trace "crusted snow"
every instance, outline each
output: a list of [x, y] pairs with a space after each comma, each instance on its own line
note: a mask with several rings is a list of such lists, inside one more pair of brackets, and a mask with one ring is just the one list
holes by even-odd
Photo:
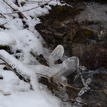
[[[38, 83], [38, 79], [36, 73], [48, 74], [50, 72], [50, 68], [42, 65], [39, 63], [33, 55], [37, 55], [44, 54], [43, 41], [43, 40], [40, 35], [35, 29], [35, 25], [39, 23], [40, 23], [40, 19], [37, 17], [46, 14], [48, 14], [51, 7], [48, 5], [41, 7], [38, 5], [42, 5], [48, 2], [52, 5], [60, 4], [61, 3], [56, 0], [28, 0], [17, 0], [19, 6], [15, 5], [15, 0], [5, 0], [5, 1], [10, 4], [8, 5], [3, 1], [1, 0], [0, 3], [0, 14], [1, 12], [0, 19], [0, 25], [3, 25], [5, 29], [0, 28], [0, 45], [7, 46], [11, 48], [12, 53], [11, 55], [7, 52], [4, 50], [0, 50], [0, 58], [1, 58], [7, 62], [13, 69], [15, 68], [19, 74], [26, 78], [26, 79], [30, 79], [30, 83], [25, 82], [18, 77], [15, 72], [14, 73], [11, 69], [9, 70], [5, 70], [3, 69], [4, 65], [0, 65], [0, 77], [3, 79], [0, 79], [0, 107], [63, 107], [63, 105], [62, 101], [50, 93], [48, 89], [42, 85]], [[22, 12], [25, 17], [22, 19], [20, 19], [19, 15], [13, 11], [13, 10], [9, 5], [11, 5], [15, 10], [20, 11]], [[21, 5], [22, 1], [26, 5]], [[4, 61], [0, 60], [1, 64], [2, 63]], [[52, 76], [55, 72], [52, 75], [52, 73], [48, 76]], [[31, 10], [28, 10], [32, 8], [36, 8]], [[18, 59], [15, 58], [17, 55]], [[24, 23], [26, 23], [25, 27]], [[15, 14], [10, 14], [13, 13]]]

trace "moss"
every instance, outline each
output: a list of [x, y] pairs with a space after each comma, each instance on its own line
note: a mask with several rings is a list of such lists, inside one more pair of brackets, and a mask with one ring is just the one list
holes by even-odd
[[9, 47], [8, 45], [0, 45], [0, 48]]
[[30, 51], [30, 54], [34, 57], [36, 57], [36, 54], [34, 52]]
[[11, 52], [10, 47], [11, 46], [5, 45], [0, 45], [0, 51], [2, 49], [10, 53]]
[[64, 7], [59, 5], [56, 5], [56, 6], [52, 8], [58, 13], [62, 12], [64, 9]]
[[93, 30], [86, 29], [82, 29], [76, 33], [73, 39], [73, 42], [76, 43], [86, 43], [86, 40], [88, 43], [87, 39], [88, 40], [92, 41], [90, 40], [96, 40], [94, 41], [98, 40], [98, 36], [95, 34]]
[[93, 39], [94, 40], [98, 39], [94, 32], [94, 31], [86, 29], [82, 29], [82, 34], [83, 34], [85, 38]]
[[23, 6], [27, 3], [25, 2], [22, 2], [20, 3], [22, 7]]
[[79, 12], [80, 10], [76, 8], [73, 8], [68, 6], [64, 6], [56, 5], [57, 6], [52, 6], [52, 9], [53, 11], [56, 16], [62, 16], [60, 17], [65, 16], [63, 17], [68, 16], [70, 15], [70, 17], [72, 17], [76, 16]]
[[66, 12], [64, 13], [70, 14], [79, 12], [79, 9], [74, 8], [67, 6], [66, 6], [57, 5], [53, 7], [54, 11], [57, 13]]

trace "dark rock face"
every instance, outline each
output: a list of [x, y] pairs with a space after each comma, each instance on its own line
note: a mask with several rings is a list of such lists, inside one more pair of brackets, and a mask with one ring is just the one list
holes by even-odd
[[43, 38], [46, 42], [47, 46], [52, 48], [53, 50], [58, 44], [62, 44], [63, 39], [67, 34], [69, 30], [69, 28], [65, 27], [57, 27], [57, 26], [42, 24], [44, 25], [40, 24], [36, 26], [36, 28], [42, 36]]
[[[91, 77], [93, 74], [93, 79], [89, 86], [90, 88], [90, 90], [89, 90], [81, 96], [82, 102], [82, 107], [106, 107], [107, 105], [106, 101], [107, 97], [106, 91], [105, 93], [104, 91], [107, 87], [107, 82], [106, 84], [107, 78], [107, 74], [100, 73], [104, 70], [103, 69], [101, 70], [100, 68], [99, 73], [94, 74], [90, 73], [92, 74], [83, 74], [83, 76], [85, 79]], [[69, 96], [71, 99], [75, 99], [76, 96], [77, 98], [79, 90], [75, 89], [70, 89], [72, 88], [67, 87], [67, 91]], [[70, 79], [71, 76], [68, 77], [69, 81], [69, 85], [70, 84], [75, 87], [83, 87], [83, 85], [80, 78], [79, 78], [75, 81], [70, 81], [71, 77]]]
[[78, 2], [76, 3], [81, 2], [98, 2], [103, 3], [107, 3], [107, 1], [105, 0], [62, 0], [69, 3], [72, 2]]
[[80, 10], [78, 9], [66, 6], [62, 7], [63, 6], [54, 6], [56, 7], [52, 7], [52, 9], [49, 14], [40, 18], [42, 23], [37, 25], [35, 28], [37, 29], [42, 36], [45, 41], [48, 48], [53, 49], [59, 44], [63, 45], [65, 49], [65, 55], [70, 56], [75, 56], [79, 57], [81, 66], [82, 65], [84, 65], [89, 69], [97, 69], [101, 67], [103, 67], [107, 68], [107, 59], [106, 61], [107, 55], [107, 35], [106, 31], [102, 29], [97, 31], [94, 29], [89, 29], [86, 27], [85, 29], [85, 26], [90, 25], [97, 24], [93, 22], [86, 21], [83, 23], [79, 23], [73, 20], [78, 13], [79, 15]]
[[[80, 60], [80, 65], [83, 65], [87, 67], [87, 68], [86, 72], [85, 70], [83, 76], [86, 81], [89, 78], [93, 79], [91, 80], [93, 81], [89, 84], [90, 90], [89, 90], [81, 96], [82, 101], [81, 103], [82, 107], [107, 107], [107, 92], [105, 92], [103, 91], [107, 89], [107, 70], [106, 70], [102, 68], [107, 68], [107, 34], [106, 30], [102, 28], [97, 30], [95, 29], [90, 29], [86, 26], [91, 25], [95, 25], [99, 23], [88, 21], [87, 20], [82, 23], [81, 23], [74, 21], [76, 15], [80, 13], [81, 10], [74, 8], [70, 7], [66, 7], [57, 6], [53, 7], [49, 14], [40, 18], [42, 23], [34, 27], [39, 31], [39, 32], [42, 36], [46, 42], [46, 47], [52, 49], [53, 49], [59, 44], [63, 45], [65, 49], [65, 55], [70, 56], [77, 56]], [[67, 77], [68, 80], [68, 84], [74, 87], [78, 87], [76, 88], [66, 87], [66, 90], [69, 97], [71, 103], [75, 103], [76, 102], [75, 100], [79, 93], [80, 89], [84, 87], [82, 82], [80, 76], [74, 81], [75, 75], [76, 77], [76, 72], [75, 72]], [[48, 88], [54, 90], [55, 95], [58, 90], [58, 89], [53, 86], [48, 85], [50, 84], [47, 81], [45, 84], [51, 87]], [[93, 73], [88, 71], [90, 70], [94, 70]], [[71, 2], [71, 0], [64, 0], [67, 1]], [[97, 73], [96, 70], [99, 69], [99, 70]], [[55, 89], [57, 90], [55, 92], [54, 88]], [[60, 93], [61, 95], [61, 90]]]
[[[95, 70], [96, 69], [103, 67], [107, 68], [106, 52], [107, 50], [107, 33], [105, 28], [102, 28], [100, 29], [101, 26], [100, 25], [101, 21], [100, 24], [98, 21], [97, 23], [93, 21], [87, 21], [85, 22], [84, 20], [84, 26], [80, 24], [83, 24], [83, 23], [79, 23], [81, 26], [80, 28], [79, 26], [79, 30], [76, 33], [73, 40], [72, 49], [72, 54], [78, 56], [80, 59], [81, 64], [86, 66], [89, 69]], [[96, 30], [95, 28], [91, 28], [91, 29], [86, 26], [91, 26], [89, 25], [94, 26], [92, 25], [97, 25], [97, 27], [100, 27]]]
[[103, 67], [105, 67], [106, 69], [107, 65], [107, 44], [97, 44], [95, 45], [91, 45], [86, 47], [86, 50], [83, 54], [82, 59], [81, 57], [81, 62], [87, 62], [83, 64], [88, 67], [90, 69], [97, 69]]
[[[66, 6], [56, 6], [51, 8], [53, 9], [50, 12], [50, 14], [40, 17], [42, 23], [35, 26], [36, 30], [37, 29], [44, 39], [45, 40], [48, 47], [52, 47], [50, 48], [53, 49], [59, 44], [63, 45], [64, 47], [70, 49], [66, 51], [72, 50], [70, 48], [72, 43], [71, 39], [73, 38], [71, 36], [69, 39], [69, 35], [71, 27], [71, 23], [74, 20], [70, 18], [72, 18], [78, 14], [79, 14], [79, 9], [74, 8]], [[73, 28], [74, 24], [72, 27], [74, 30], [71, 30], [74, 32], [73, 36], [75, 34], [75, 30], [74, 26]], [[67, 52], [70, 54], [71, 54], [71, 52]], [[68, 20], [69, 18], [70, 20], [70, 21]]]

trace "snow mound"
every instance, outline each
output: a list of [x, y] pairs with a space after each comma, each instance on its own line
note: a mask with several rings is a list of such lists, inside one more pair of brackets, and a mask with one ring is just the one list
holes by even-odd
[[76, 20], [78, 20], [80, 22], [87, 20], [90, 21], [95, 21], [102, 22], [104, 22], [102, 23], [107, 22], [107, 17], [106, 19], [107, 15], [106, 13], [107, 9], [107, 5], [103, 5], [96, 3], [93, 2], [86, 4], [86, 9], [80, 13], [80, 14], [76, 16]]
[[[40, 35], [36, 30], [35, 28], [36, 24], [40, 23], [40, 19], [37, 17], [48, 13], [51, 8], [50, 5], [55, 5], [60, 4], [59, 0], [29, 0], [3, 0], [1, 1], [0, 2], [0, 25], [4, 27], [0, 27], [0, 45], [7, 45], [11, 47], [10, 52], [11, 50], [11, 54], [3, 50], [0, 50], [0, 102], [0, 107], [64, 107], [62, 101], [53, 95], [47, 88], [47, 87], [39, 83], [37, 73], [40, 73], [45, 74], [51, 76], [56, 73], [59, 72], [60, 68], [63, 64], [59, 65], [60, 66], [55, 67], [54, 61], [58, 60], [59, 59], [63, 56], [64, 50], [62, 46], [60, 45], [56, 48], [50, 56], [49, 61], [50, 65], [52, 65], [52, 68], [40, 64], [36, 57], [41, 54], [44, 54], [43, 39]], [[56, 71], [52, 73], [50, 72], [53, 68], [53, 72], [56, 68]], [[6, 67], [6, 69], [3, 68]], [[29, 81], [24, 81], [27, 80]]]
[[24, 52], [24, 53], [32, 51], [38, 55], [43, 53], [43, 47], [41, 43], [37, 37], [31, 32], [29, 30], [23, 29], [25, 30], [16, 30], [12, 31], [14, 30], [10, 31], [10, 32], [14, 34], [14, 37], [17, 43], [17, 44], [16, 48], [19, 49], [23, 50]]
[[9, 46], [17, 44], [16, 43], [15, 39], [12, 37], [12, 35], [6, 32], [0, 32], [0, 45], [5, 45]]
[[31, 91], [32, 92], [21, 92], [15, 93], [7, 97], [2, 95], [0, 95], [1, 96], [0, 99], [0, 107], [61, 107], [61, 103], [60, 100], [59, 100], [55, 97], [54, 97], [43, 91], [39, 92], [35, 92]]

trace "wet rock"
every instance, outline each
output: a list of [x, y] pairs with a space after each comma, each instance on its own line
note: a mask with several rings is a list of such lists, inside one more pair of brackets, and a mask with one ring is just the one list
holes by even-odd
[[[107, 95], [105, 91], [103, 91], [107, 89], [107, 70], [103, 69], [99, 69], [99, 70], [91, 72], [87, 71], [85, 71], [82, 75], [85, 80], [89, 78], [93, 79], [92, 80], [92, 81], [89, 85], [90, 89], [82, 95], [80, 96], [81, 100], [79, 103], [83, 106], [81, 107], [106, 107], [107, 105], [106, 101], [107, 97]], [[80, 75], [75, 81], [71, 78], [73, 78], [76, 76], [73, 74], [68, 77], [68, 82], [70, 86], [71, 84], [72, 88], [71, 87], [67, 87], [67, 92], [69, 96], [72, 103], [75, 103], [76, 102], [76, 98], [78, 98], [78, 93], [79, 93], [81, 88], [84, 87], [80, 77]]]
[[[79, 14], [79, 9], [69, 6], [62, 6], [56, 5], [58, 6], [52, 6], [52, 10], [50, 10], [50, 14], [48, 14], [44, 16], [40, 17], [42, 23], [35, 26], [35, 27], [39, 32], [42, 36], [46, 42], [48, 47], [50, 47], [55, 48], [58, 44], [62, 44], [63, 40], [64, 37], [66, 40], [66, 35], [70, 34], [69, 33], [69, 28], [71, 28], [67, 25], [70, 25], [71, 19], [73, 22], [73, 19], [72, 18], [78, 14]], [[70, 19], [70, 21], [67, 20]]]
[[[45, 16], [40, 17], [42, 23], [35, 26], [35, 27], [39, 32], [42, 36], [43, 38], [46, 42], [46, 47], [50, 49], [54, 49], [58, 44], [64, 45], [63, 46], [65, 50], [65, 55], [69, 57], [72, 56], [77, 56], [80, 60], [80, 64], [83, 65], [84, 65], [90, 69], [97, 69], [101, 67], [103, 67], [107, 68], [106, 54], [107, 50], [106, 50], [105, 46], [107, 42], [107, 33], [105, 29], [101, 27], [99, 22], [89, 21], [85, 21], [80, 23], [74, 20], [75, 16], [78, 14], [80, 10], [78, 9], [67, 6], [60, 6], [56, 5], [58, 6], [53, 7], [49, 14], [48, 14]], [[97, 30], [97, 27], [88, 27], [91, 26], [95, 26], [95, 25], [99, 26]]]
[[73, 1], [69, 0], [63, 0], [68, 3], [74, 2], [73, 3], [86, 2], [96, 2], [103, 3], [107, 3], [107, 1], [105, 0], [71, 0]]
[[107, 68], [107, 44], [97, 44], [95, 45], [89, 45], [87, 46], [85, 51], [82, 56], [81, 61], [83, 64], [84, 65], [88, 68], [91, 69], [97, 69], [101, 67], [103, 67]]
[[[53, 49], [59, 44], [63, 45], [65, 49], [65, 55], [70, 56], [77, 56], [80, 60], [80, 65], [83, 65], [87, 67], [87, 68], [86, 72], [85, 70], [83, 76], [86, 81], [89, 78], [93, 79], [89, 86], [91, 90], [89, 90], [81, 96], [81, 100], [80, 104], [84, 107], [107, 107], [106, 101], [107, 99], [107, 94], [103, 91], [107, 89], [107, 72], [105, 69], [105, 73], [97, 72], [96, 74], [96, 69], [101, 69], [100, 71], [102, 71], [102, 67], [107, 68], [107, 34], [106, 30], [100, 27], [100, 23], [99, 22], [89, 21], [85, 21], [81, 23], [74, 21], [75, 16], [79, 13], [79, 9], [74, 10], [70, 9], [73, 7], [69, 7], [67, 8], [65, 7], [63, 8], [59, 6], [55, 6], [57, 7], [52, 7], [52, 9], [49, 14], [40, 18], [42, 23], [37, 25], [35, 28], [37, 29], [42, 36], [46, 42], [46, 47], [52, 49]], [[80, 75], [75, 79], [75, 76], [78, 74], [75, 72], [73, 73], [67, 77], [68, 81], [68, 84], [72, 86], [70, 87], [67, 86], [65, 91], [63, 92], [68, 94], [69, 98], [68, 98], [71, 103], [75, 105], [76, 101], [76, 99], [81, 88], [85, 87], [84, 86], [81, 80]], [[59, 88], [54, 81], [49, 82], [43, 78], [42, 78], [45, 85], [49, 86], [49, 89], [57, 95], [57, 96], [62, 95], [61, 99], [62, 97], [66, 97], [65, 96], [61, 94], [61, 90], [58, 90]], [[46, 65], [47, 62], [45, 62], [43, 56], [39, 56], [38, 58], [40, 61], [40, 63], [42, 63]], [[98, 29], [95, 27], [88, 27], [95, 25], [93, 26], [99, 25]], [[93, 72], [89, 73], [89, 70], [94, 70]], [[62, 87], [63, 85], [58, 82], [61, 86]]]
[[86, 45], [85, 44], [81, 44], [77, 43], [79, 44], [74, 43], [72, 46], [72, 55], [75, 56], [79, 56], [77, 57], [81, 58], [86, 50]]
[[61, 26], [62, 27], [59, 27], [51, 25], [42, 24], [38, 24], [36, 27], [36, 28], [42, 36], [43, 38], [46, 42], [47, 47], [49, 48], [49, 46], [52, 50], [53, 49], [59, 44], [62, 44], [63, 39], [68, 33], [69, 28]]
[[81, 29], [81, 31], [77, 32], [78, 33], [74, 36], [72, 44], [72, 55], [75, 56], [79, 57], [80, 61], [80, 64], [84, 65], [89, 69], [97, 69], [101, 67], [103, 67], [107, 68], [107, 59], [106, 61], [107, 56], [106, 51], [107, 53], [107, 46], [106, 42], [107, 44], [106, 34], [104, 35], [99, 36], [97, 31], [97, 35], [93, 30], [83, 29]]
[[107, 75], [105, 74], [100, 74], [102, 73], [93, 75], [93, 80], [90, 85], [90, 88], [95, 91], [89, 91], [82, 96], [81, 98], [84, 99], [84, 102], [87, 102], [88, 107], [93, 107], [91, 106], [96, 107], [106, 107], [107, 106], [106, 102], [107, 94], [101, 91], [96, 91], [99, 90], [105, 90], [107, 87], [105, 84], [107, 84], [106, 80], [107, 82]]
[[[63, 6], [57, 5], [56, 6], [52, 6], [52, 10], [50, 10], [50, 14], [44, 15], [46, 16], [41, 18], [42, 22], [48, 20], [48, 23], [49, 21], [51, 25], [52, 24], [55, 22], [53, 21], [57, 19], [59, 21], [64, 21], [66, 19], [75, 17], [78, 13], [79, 15], [79, 11], [81, 11], [77, 8], [75, 8], [71, 6], [65, 6], [67, 5]], [[44, 18], [47, 20], [42, 19]], [[62, 18], [62, 16], [63, 16], [63, 17]]]
[[[88, 44], [92, 44], [95, 40], [95, 44], [98, 40], [97, 32], [96, 34], [95, 31], [92, 29], [85, 28], [85, 29], [81, 27], [83, 26], [79, 23], [76, 24], [77, 28], [76, 30], [75, 28], [75, 33], [72, 39], [72, 42], [78, 44], [83, 44], [87, 45]], [[72, 26], [71, 29], [73, 29]], [[71, 31], [72, 33], [72, 30]]]

